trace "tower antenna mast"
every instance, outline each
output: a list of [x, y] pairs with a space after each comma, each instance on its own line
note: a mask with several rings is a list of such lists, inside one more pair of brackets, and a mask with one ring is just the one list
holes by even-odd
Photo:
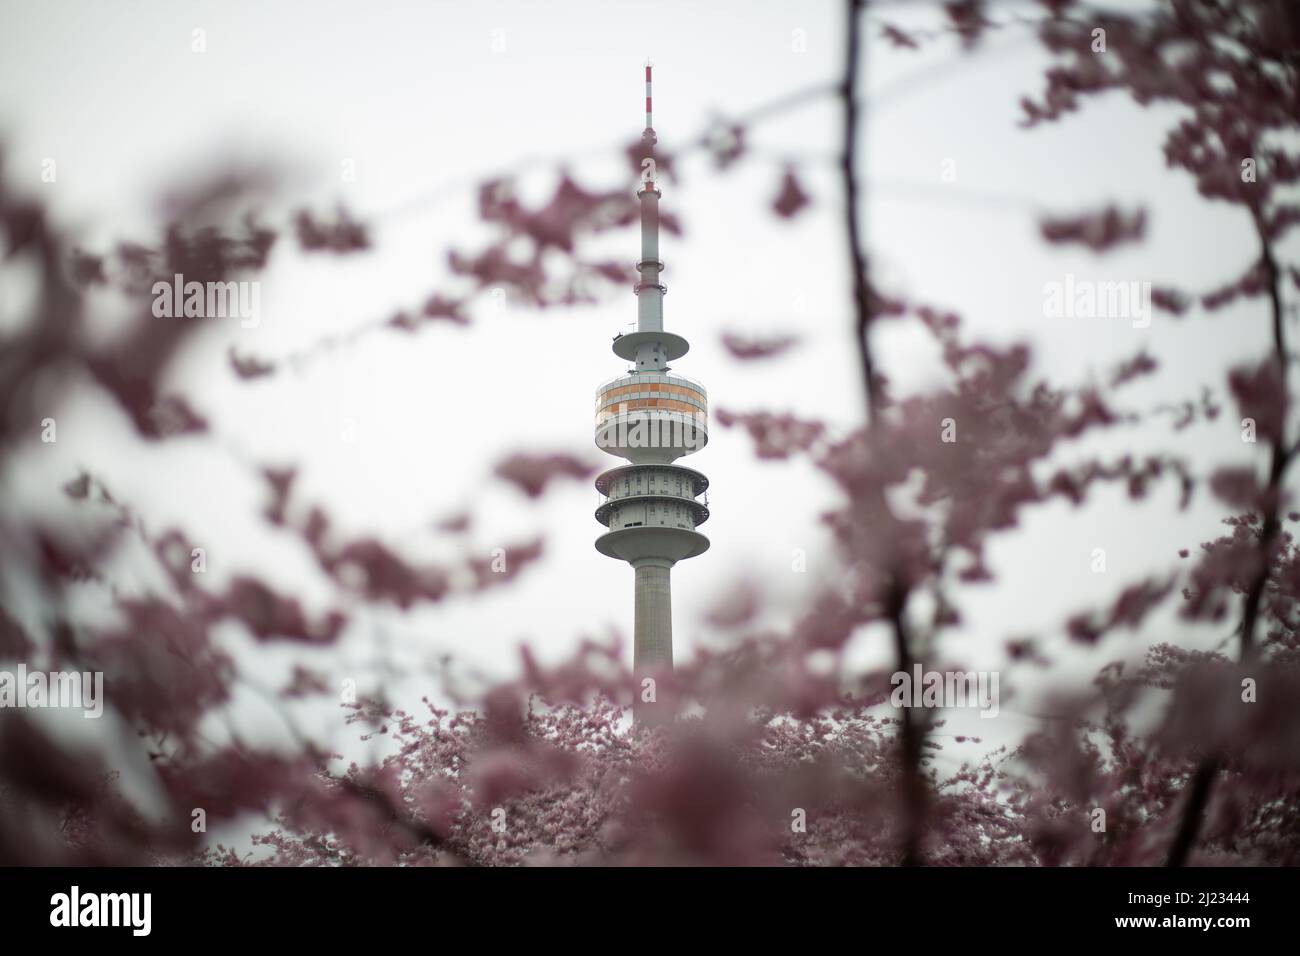
[[645, 65], [646, 107], [645, 134], [649, 134], [647, 138], [653, 139], [654, 135], [653, 131], [652, 110], [652, 74], [653, 64], [651, 60], [647, 59]]

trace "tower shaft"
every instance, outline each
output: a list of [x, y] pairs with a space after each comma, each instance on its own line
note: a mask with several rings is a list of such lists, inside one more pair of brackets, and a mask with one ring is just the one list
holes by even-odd
[[641, 258], [638, 265], [640, 280], [637, 286], [638, 302], [638, 322], [637, 327], [639, 332], [661, 332], [663, 328], [663, 298], [666, 290], [659, 279], [663, 264], [659, 257], [658, 238], [659, 217], [658, 212], [659, 191], [653, 180], [647, 180], [639, 192], [641, 220]]
[[635, 565], [634, 640], [634, 659], [633, 670], [638, 682], [634, 706], [634, 719], [639, 723], [653, 722], [664, 710], [643, 702], [641, 682], [645, 677], [670, 673], [673, 667], [670, 563], [648, 559]]

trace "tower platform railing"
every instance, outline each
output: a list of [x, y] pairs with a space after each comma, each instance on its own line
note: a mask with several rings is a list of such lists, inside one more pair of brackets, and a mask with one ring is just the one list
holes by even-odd
[[693, 377], [673, 371], [665, 372], [649, 372], [631, 370], [607, 381], [594, 390], [593, 395], [597, 397], [605, 391], [621, 383], [630, 378], [638, 381], [663, 383], [678, 380], [685, 382], [690, 385], [707, 394], [707, 390], [703, 383]]

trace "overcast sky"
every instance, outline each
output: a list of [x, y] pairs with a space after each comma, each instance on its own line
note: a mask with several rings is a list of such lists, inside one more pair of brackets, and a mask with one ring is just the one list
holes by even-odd
[[[284, 211], [300, 203], [326, 212], [339, 200], [373, 228], [374, 253], [340, 260], [278, 249], [263, 279], [259, 327], [212, 319], [170, 375], [213, 426], [216, 438], [141, 446], [120, 410], [88, 388], [59, 412], [59, 444], [33, 450], [3, 476], [6, 497], [55, 510], [50, 491], [87, 466], [158, 529], [177, 524], [208, 547], [210, 587], [248, 568], [326, 610], [332, 594], [299, 545], [258, 525], [265, 493], [254, 466], [297, 464], [299, 500], [327, 505], [340, 525], [429, 558], [460, 553], [432, 528], [437, 519], [471, 508], [474, 554], [545, 534], [549, 560], [497, 595], [407, 613], [365, 612], [333, 666], [344, 677], [382, 649], [413, 675], [395, 688], [407, 704], [431, 688], [416, 668], [442, 652], [491, 674], [511, 674], [525, 639], [555, 661], [581, 637], [621, 630], [631, 651], [632, 570], [595, 552], [594, 488], [562, 485], [536, 509], [489, 475], [495, 459], [510, 449], [571, 450], [617, 465], [591, 445], [593, 389], [625, 368], [608, 345], [637, 315], [630, 287], [589, 308], [545, 312], [483, 304], [469, 330], [436, 325], [413, 336], [380, 332], [345, 350], [313, 351], [315, 344], [452, 289], [444, 266], [448, 245], [471, 249], [487, 235], [474, 221], [474, 183], [499, 170], [523, 171], [525, 196], [543, 197], [556, 159], [593, 187], [631, 186], [619, 151], [641, 128], [643, 60], [655, 60], [655, 129], [669, 152], [700, 133], [714, 114], [735, 115], [839, 77], [843, 38], [839, 3], [323, 2], [318, 3], [0, 1], [0, 119], [10, 181], [50, 202], [60, 223], [83, 230], [91, 250], [121, 238], [152, 239], [159, 192], [230, 160], [276, 163], [285, 173]], [[1061, 386], [1097, 377], [1146, 342], [1162, 371], [1126, 394], [1135, 409], [1221, 387], [1228, 366], [1262, 356], [1270, 339], [1263, 300], [1136, 330], [1127, 319], [1047, 319], [1042, 287], [1067, 275], [1212, 288], [1239, 275], [1256, 250], [1244, 215], [1199, 201], [1189, 177], [1166, 170], [1159, 143], [1178, 113], [1104, 98], [1061, 127], [1019, 130], [1019, 97], [1039, 91], [1045, 60], [1027, 28], [1008, 27], [964, 59], [949, 41], [921, 54], [893, 51], [870, 35], [866, 136], [868, 217], [877, 277], [886, 289], [960, 311], [973, 333], [1033, 343], [1036, 373]], [[764, 122], [752, 134], [757, 158], [722, 176], [698, 153], [664, 189], [662, 208], [684, 220], [686, 236], [664, 238], [666, 327], [693, 343], [674, 369], [706, 384], [712, 409], [770, 409], [829, 419], [841, 433], [859, 423], [862, 401], [852, 343], [835, 158], [839, 115], [827, 97]], [[1170, 484], [1137, 510], [1105, 491], [1090, 508], [1040, 507], [990, 551], [998, 584], [964, 590], [965, 624], [946, 650], [969, 666], [1001, 667], [1007, 637], [1059, 633], [1059, 623], [1219, 532], [1220, 509], [1201, 494], [1185, 516]], [[740, 579], [757, 581], [778, 621], [838, 568], [816, 515], [836, 502], [834, 487], [803, 463], [756, 463], [744, 433], [713, 427], [709, 448], [685, 462], [710, 476], [710, 552], [673, 570], [674, 636], [678, 661], [709, 640], [701, 616]], [[1148, 242], [1104, 257], [1042, 245], [1035, 226], [1041, 212], [1075, 212], [1107, 202], [1149, 208]], [[1250, 453], [1231, 414], [1176, 435], [1164, 423], [1065, 450], [1062, 462], [1101, 449], [1179, 450], [1201, 466]], [[880, 338], [881, 364], [900, 392], [940, 382], [934, 351], [922, 336], [888, 333]], [[1108, 658], [1133, 656], [1154, 639], [1217, 640], [1222, 633], [1190, 634], [1166, 614], [1139, 636], [1114, 635], [1052, 679], [1086, 679]], [[734, 363], [719, 344], [722, 332], [797, 332], [800, 346], [772, 363]], [[815, 206], [790, 224], [777, 221], [769, 209], [785, 160], [798, 159]], [[314, 356], [252, 384], [236, 381], [224, 357], [229, 346], [269, 359]], [[0, 267], [0, 329], [23, 316], [31, 277]], [[158, 586], [144, 560], [122, 561], [124, 591]], [[634, 229], [601, 247], [630, 264], [639, 250]], [[910, 4], [894, 20], [907, 27], [937, 24], [927, 5]], [[883, 637], [864, 633], [857, 647], [862, 662], [884, 659]], [[104, 329], [127, 314], [126, 303], [98, 296]], [[85, 594], [87, 613], [110, 614], [101, 597]], [[807, 573], [791, 571], [794, 549], [808, 551]], [[994, 739], [1028, 727], [1009, 715]], [[1097, 547], [1106, 549], [1106, 573], [1090, 570]], [[56, 182], [41, 182], [44, 160], [56, 160]], [[1034, 5], [1000, 4], [1006, 18]]]

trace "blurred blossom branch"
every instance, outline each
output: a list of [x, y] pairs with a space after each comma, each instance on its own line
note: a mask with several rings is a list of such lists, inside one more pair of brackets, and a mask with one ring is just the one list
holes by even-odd
[[[735, 117], [719, 117], [680, 150], [656, 157], [666, 178], [689, 151], [704, 151], [719, 176], [767, 155], [752, 145], [755, 124], [815, 102], [838, 110], [837, 174], [845, 205], [833, 226], [848, 265], [852, 331], [803, 326], [760, 336], [725, 334], [721, 344], [739, 364], [776, 369], [815, 335], [854, 335], [863, 424], [846, 435], [817, 419], [763, 408], [716, 413], [717, 424], [744, 432], [763, 461], [803, 460], [831, 481], [836, 497], [821, 517], [836, 563], [786, 625], [766, 617], [773, 589], [743, 581], [704, 617], [719, 639], [679, 666], [659, 690], [684, 705], [675, 723], [634, 735], [626, 722], [635, 686], [619, 633], [584, 638], [558, 661], [521, 647], [515, 677], [462, 687], [449, 664], [418, 715], [386, 699], [403, 666], [383, 655], [372, 686], [358, 689], [342, 647], [378, 609], [394, 615], [496, 593], [551, 559], [542, 536], [512, 542], [492, 559], [466, 549], [476, 516], [462, 511], [429, 523], [458, 550], [447, 560], [418, 559], [379, 534], [349, 531], [327, 501], [306, 499], [298, 465], [243, 463], [264, 496], [259, 529], [299, 550], [325, 599], [238, 568], [206, 583], [202, 549], [181, 526], [152, 530], [138, 508], [112, 494], [92, 461], [60, 478], [39, 502], [0, 514], [0, 662], [103, 672], [107, 708], [123, 739], [74, 746], [14, 709], [0, 714], [0, 862], [113, 864], [199, 861], [229, 865], [477, 865], [539, 863], [874, 865], [1123, 865], [1300, 862], [1300, 566], [1286, 484], [1297, 443], [1289, 427], [1287, 282], [1300, 283], [1280, 244], [1296, 223], [1300, 159], [1288, 151], [1300, 114], [1300, 16], [1292, 4], [1162, 2], [1145, 14], [1117, 15], [1065, 0], [1045, 0], [1032, 24], [1051, 59], [1041, 96], [1020, 102], [1027, 131], [1078, 113], [1085, 98], [1121, 90], [1139, 107], [1161, 100], [1187, 107], [1164, 138], [1165, 162], [1191, 176], [1202, 196], [1248, 213], [1261, 250], [1236, 278], [1207, 293], [1153, 288], [1153, 307], [1193, 321], [1266, 302], [1273, 352], [1192, 398], [1164, 398], [1149, 413], [1120, 407], [1121, 389], [1149, 384], [1168, 360], [1151, 342], [1086, 382], [1057, 384], [1036, 377], [1028, 345], [974, 338], [955, 310], [902, 296], [875, 284], [868, 238], [866, 110], [867, 26], [880, 25], [879, 49], [949, 45], [962, 65], [1001, 26], [991, 4], [967, 0], [934, 6], [929, 28], [912, 29], [868, 17], [899, 4], [844, 0], [844, 75]], [[261, 179], [228, 174], [172, 199], [155, 238], [90, 255], [52, 221], [43, 202], [18, 194], [0, 165], [0, 230], [5, 268], [29, 268], [38, 292], [26, 320], [0, 332], [0, 480], [8, 489], [37, 459], [49, 408], [86, 395], [122, 410], [139, 443], [188, 441], [197, 453], [222, 446], [198, 403], [165, 384], [198, 324], [155, 320], [141, 291], [178, 273], [204, 283], [260, 274], [288, 236], [300, 255], [377, 255], [381, 243], [372, 218], [301, 210], [277, 228], [250, 212], [266, 201]], [[1069, 690], [1020, 713], [1039, 717], [1019, 746], [972, 752], [983, 740], [947, 730], [937, 706], [894, 703], [894, 676], [954, 664], [952, 640], [976, 590], [998, 580], [989, 545], [1020, 534], [1033, 509], [1062, 504], [1080, 513], [1110, 487], [1146, 509], [1164, 486], [1181, 512], [1200, 494], [1224, 516], [1224, 535], [1133, 579], [1095, 607], [1061, 609], [1059, 627], [1004, 637], [1008, 699], [1045, 673], [1071, 678]], [[376, 329], [413, 333], [435, 322], [471, 329], [470, 306], [500, 290], [534, 310], [593, 302], [596, 289], [629, 281], [624, 266], [588, 255], [588, 242], [636, 222], [627, 190], [590, 188], [554, 161], [554, 189], [537, 204], [519, 198], [507, 173], [477, 177], [478, 218], [492, 233], [483, 246], [448, 251], [453, 283], [414, 306], [274, 362], [231, 348], [219, 355], [244, 387]], [[1207, 473], [1178, 452], [1139, 446], [1137, 426], [1171, 413], [1176, 433], [1216, 420], [1229, 402], [1270, 447], [1266, 479], [1229, 454]], [[1113, 659], [1094, 674], [1061, 673], [1062, 645], [1095, 649], [1118, 633], [1154, 634], [1177, 599], [1183, 622], [1235, 629], [1236, 656], [1157, 642], [1137, 664]], [[1149, 241], [1158, 210], [1105, 208], [1050, 216], [1032, 207], [1043, 240], [1097, 253]], [[479, 467], [528, 506], [593, 469], [570, 450], [511, 449]], [[892, 384], [875, 349], [882, 324], [906, 324], [929, 338], [941, 367], [941, 383], [910, 393]], [[763, 208], [775, 223], [802, 222], [815, 205], [799, 160], [787, 153]], [[277, 713], [289, 741], [245, 740], [234, 717], [248, 693]], [[90, 334], [95, 289], [134, 295], [126, 321]], [[238, 851], [192, 827], [199, 808], [214, 826], [270, 825]], [[852, 666], [851, 645], [860, 634], [887, 642], [886, 671]], [[353, 729], [371, 752], [348, 765], [320, 739]], [[159, 796], [148, 813], [122, 795], [144, 789]], [[119, 580], [137, 557], [155, 573], [138, 581]], [[1099, 454], [1083, 441], [1102, 434], [1120, 447]], [[936, 771], [941, 746], [957, 768]]]

